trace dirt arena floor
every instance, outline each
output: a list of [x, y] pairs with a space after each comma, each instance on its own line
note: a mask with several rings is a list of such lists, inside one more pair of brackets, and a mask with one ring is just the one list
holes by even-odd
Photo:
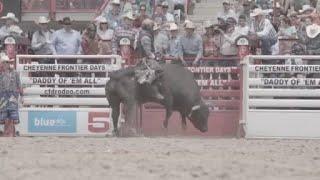
[[26, 138], [18, 138], [0, 138], [0, 180], [7, 180], [16, 179], [21, 180], [88, 180], [96, 179], [119, 180], [123, 179], [138, 180], [156, 180], [177, 179], [186, 180], [190, 179], [227, 180], [231, 179], [238, 180], [271, 180], [275, 179], [284, 180], [320, 180], [320, 140], [255, 140], [233, 139], [187, 138], [176, 137], [156, 138], [68, 138], [48, 137]]

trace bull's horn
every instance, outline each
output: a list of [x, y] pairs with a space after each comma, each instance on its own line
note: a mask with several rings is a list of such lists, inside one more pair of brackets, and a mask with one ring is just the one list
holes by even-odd
[[196, 105], [192, 107], [192, 111], [194, 111], [200, 109], [200, 105]]

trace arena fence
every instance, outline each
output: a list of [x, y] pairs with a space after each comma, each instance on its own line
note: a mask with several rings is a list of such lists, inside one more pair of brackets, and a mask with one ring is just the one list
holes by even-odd
[[105, 94], [105, 85], [108, 80], [108, 72], [120, 69], [122, 65], [122, 60], [120, 56], [112, 55], [17, 55], [17, 69], [20, 73], [24, 95], [22, 98], [22, 103], [20, 109], [20, 123], [17, 128], [21, 135], [26, 136], [103, 136], [112, 132], [111, 113]]
[[190, 135], [213, 136], [227, 136], [232, 137], [236, 136], [240, 117], [241, 89], [239, 58], [235, 57], [228, 58], [224, 57], [219, 58], [213, 57], [208, 58], [202, 58], [203, 66], [195, 67], [188, 67], [189, 70], [194, 73], [194, 75], [198, 84], [201, 88], [201, 93], [206, 102], [209, 106], [210, 110], [210, 114], [208, 122], [208, 132], [202, 133], [194, 128], [192, 124], [187, 120], [187, 130], [183, 131], [181, 127], [181, 119], [179, 113], [173, 113], [172, 117], [169, 121], [168, 131], [166, 131], [161, 127], [165, 116], [165, 111], [160, 105], [148, 103], [144, 105], [142, 116], [142, 130], [145, 135], [161, 135], [165, 134], [178, 135]]
[[242, 64], [243, 70], [243, 101], [242, 122], [245, 132], [247, 138], [320, 138], [320, 123], [319, 119], [320, 111], [320, 56], [247, 56]]

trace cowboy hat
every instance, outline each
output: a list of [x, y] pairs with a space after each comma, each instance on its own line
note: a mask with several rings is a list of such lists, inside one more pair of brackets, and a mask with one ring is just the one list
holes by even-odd
[[13, 25], [9, 27], [9, 32], [15, 33], [18, 34], [22, 34], [23, 32], [19, 26]]
[[106, 18], [102, 16], [98, 16], [100, 17], [95, 20], [100, 24], [107, 24], [108, 22]]
[[174, 31], [178, 30], [178, 26], [174, 23], [170, 23], [169, 28], [170, 31]]
[[256, 8], [256, 10], [255, 8], [251, 14], [250, 12], [250, 16], [252, 17], [255, 17], [260, 15], [264, 15], [264, 11], [260, 8]]
[[131, 20], [134, 20], [135, 19], [132, 13], [130, 12], [127, 13], [122, 16], [123, 18], [127, 18]]
[[187, 29], [195, 29], [196, 27], [194, 23], [190, 21], [188, 22], [186, 22], [185, 27]]
[[213, 27], [213, 23], [211, 21], [207, 20], [206, 22], [205, 20], [203, 24], [204, 28], [208, 28]]
[[120, 0], [112, 0], [112, 2], [110, 3], [120, 5]]
[[222, 4], [231, 4], [229, 0], [224, 0]]
[[37, 24], [46, 24], [50, 22], [50, 21], [47, 17], [43, 16], [39, 16], [38, 20], [34, 22]]
[[164, 7], [168, 7], [169, 5], [170, 4], [166, 1], [162, 2], [161, 6]]
[[301, 10], [298, 11], [301, 13], [305, 13], [307, 11], [313, 11], [314, 9], [314, 8], [307, 4], [308, 5], [303, 5]]
[[309, 38], [315, 38], [320, 32], [320, 26], [316, 24], [311, 24], [313, 25], [310, 25], [306, 27], [306, 33]]
[[6, 16], [2, 16], [1, 19], [11, 19], [15, 21], [15, 22], [19, 22], [18, 18], [16, 18], [15, 14], [11, 12], [9, 12], [9, 14], [8, 12]]
[[1, 52], [0, 55], [0, 61], [3, 62], [13, 62], [14, 60], [15, 59], [11, 59], [5, 54], [7, 53]]

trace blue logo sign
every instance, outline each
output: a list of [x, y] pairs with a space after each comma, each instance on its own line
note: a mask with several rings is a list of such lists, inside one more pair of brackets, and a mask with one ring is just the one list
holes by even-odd
[[76, 112], [68, 111], [31, 111], [29, 112], [28, 113], [28, 130], [29, 132], [38, 133], [75, 133], [76, 131]]

